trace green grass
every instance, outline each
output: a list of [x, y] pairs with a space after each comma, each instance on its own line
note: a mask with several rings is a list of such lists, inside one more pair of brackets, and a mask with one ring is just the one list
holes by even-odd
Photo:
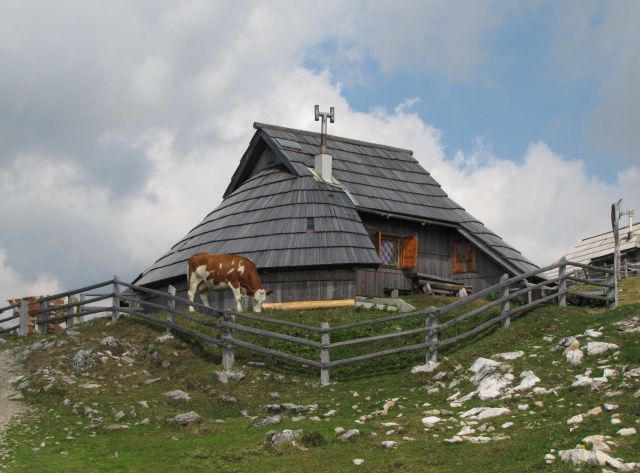
[[[511, 362], [515, 374], [530, 368], [542, 379], [540, 385], [547, 388], [559, 387], [555, 394], [505, 400], [469, 401], [461, 409], [450, 408], [446, 399], [453, 392], [445, 387], [429, 395], [426, 390], [438, 386], [431, 374], [410, 375], [409, 368], [424, 361], [424, 352], [386, 357], [331, 371], [332, 385], [320, 387], [318, 370], [297, 366], [241, 350], [236, 354], [237, 368], [247, 373], [244, 381], [220, 384], [214, 372], [220, 370], [221, 350], [178, 338], [164, 345], [154, 341], [164, 331], [127, 316], [113, 325], [102, 319], [82, 326], [80, 336], [50, 335], [46, 339], [64, 342], [48, 350], [35, 353], [25, 364], [29, 373], [48, 366], [68, 374], [71, 357], [79, 348], [99, 348], [98, 340], [109, 334], [132, 344], [135, 362], [132, 367], [118, 366], [113, 360], [90, 369], [87, 376], [78, 374], [76, 384], [57, 383], [47, 393], [41, 390], [47, 383], [34, 375], [29, 392], [24, 393], [31, 410], [21, 425], [9, 429], [6, 440], [13, 461], [4, 463], [10, 472], [123, 472], [144, 471], [289, 472], [356, 471], [379, 472], [417, 471], [440, 472], [548, 472], [577, 471], [559, 460], [547, 466], [542, 457], [552, 449], [571, 449], [589, 434], [609, 434], [617, 441], [612, 455], [628, 461], [640, 461], [640, 443], [636, 437], [618, 437], [615, 432], [623, 426], [640, 428], [640, 400], [631, 396], [640, 386], [639, 381], [627, 380], [629, 387], [608, 402], [618, 403], [623, 425], [611, 425], [611, 414], [590, 417], [571, 433], [565, 419], [603, 403], [602, 393], [569, 386], [575, 375], [602, 365], [605, 358], [585, 357], [585, 364], [576, 368], [565, 362], [561, 351], [549, 351], [561, 337], [582, 333], [585, 329], [604, 327], [603, 340], [621, 345], [619, 355], [606, 358], [610, 366], [640, 367], [640, 334], [621, 334], [612, 323], [640, 314], [637, 298], [615, 310], [545, 306], [514, 320], [508, 329], [496, 329], [441, 353], [441, 371], [446, 371], [444, 385], [460, 377], [477, 357], [523, 349], [527, 355]], [[466, 443], [451, 445], [442, 441], [458, 432], [458, 424], [443, 423], [426, 432], [421, 425], [426, 403], [458, 413], [479, 405], [510, 407], [512, 414], [485, 421], [511, 438], [480, 445]], [[316, 422], [308, 417], [297, 423], [288, 416], [277, 426], [254, 428], [241, 411], [253, 416], [267, 416], [265, 405], [282, 402], [318, 404], [317, 415], [336, 408], [339, 416]], [[338, 310], [291, 313], [282, 312], [266, 314], [315, 325], [327, 320], [332, 326], [385, 315], [379, 312]], [[274, 450], [262, 444], [269, 429], [281, 430], [286, 428], [303, 429], [324, 440], [317, 446]], [[354, 330], [344, 337], [367, 336], [399, 328], [424, 326], [423, 318]], [[203, 422], [183, 428], [166, 423], [165, 418], [193, 409], [203, 417]], [[401, 400], [386, 416], [373, 418], [361, 426], [354, 421], [361, 416], [381, 408], [384, 400], [397, 397]], [[276, 340], [271, 347], [319, 360], [318, 350], [303, 348]], [[74, 414], [72, 405], [81, 402], [106, 414], [102, 423], [94, 423], [79, 410]], [[346, 444], [335, 439], [334, 427], [359, 428], [363, 435]], [[115, 422], [112, 414], [123, 409], [130, 430], [107, 432], [103, 427]], [[409, 301], [419, 307], [447, 304], [451, 299], [414, 296]], [[168, 400], [161, 393], [174, 389], [183, 389], [193, 397], [188, 403]], [[39, 336], [9, 340], [2, 349], [33, 343]], [[640, 278], [624, 281], [623, 295], [632, 295]], [[400, 441], [398, 450], [385, 450], [378, 446], [383, 439]], [[399, 422], [401, 431], [388, 435], [381, 422]], [[78, 387], [85, 381], [103, 385], [97, 392]], [[164, 369], [148, 357], [157, 351], [156, 360], [170, 360], [170, 366]], [[535, 414], [519, 411], [516, 405], [529, 402]], [[612, 378], [612, 391], [620, 388], [623, 377]], [[247, 361], [264, 361], [266, 368], [246, 366]], [[464, 379], [460, 384], [463, 395], [473, 388]], [[582, 466], [582, 472], [600, 472], [600, 467]], [[351, 463], [354, 458], [363, 458], [366, 463], [358, 468]], [[224, 403], [222, 395], [236, 397], [237, 403]], [[499, 426], [510, 420], [515, 426], [503, 431]], [[292, 330], [290, 334], [311, 337], [315, 335]], [[147, 410], [137, 403], [144, 399], [151, 405]], [[331, 357], [349, 356], [356, 352], [337, 353]], [[134, 425], [147, 416], [149, 425]], [[552, 344], [542, 340], [544, 336], [554, 336]], [[159, 381], [148, 385], [143, 381], [160, 377]], [[533, 407], [533, 401], [543, 401], [543, 407]], [[271, 392], [279, 392], [279, 399], [271, 399]], [[137, 417], [128, 415], [133, 405]]]

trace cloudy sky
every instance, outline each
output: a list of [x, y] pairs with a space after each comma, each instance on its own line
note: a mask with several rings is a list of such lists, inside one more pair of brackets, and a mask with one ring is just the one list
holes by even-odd
[[494, 1], [490, 0], [372, 1], [182, 1], [0, 0], [0, 298], [54, 292], [118, 276], [131, 281], [216, 206], [252, 135], [254, 120], [317, 131], [312, 105], [335, 106], [337, 119], [330, 129], [333, 134], [408, 148], [456, 201], [540, 266], [556, 260], [584, 236], [609, 229], [609, 204], [623, 197], [623, 207], [640, 209], [640, 99], [636, 88], [640, 74], [640, 1]]

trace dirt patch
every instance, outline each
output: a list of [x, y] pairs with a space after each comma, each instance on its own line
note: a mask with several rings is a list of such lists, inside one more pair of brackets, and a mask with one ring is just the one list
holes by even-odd
[[16, 395], [18, 392], [10, 382], [11, 379], [20, 374], [20, 365], [11, 352], [5, 350], [0, 352], [0, 444], [2, 439], [2, 435], [12, 419], [19, 414], [26, 411], [26, 405], [18, 400], [11, 400], [10, 397]]

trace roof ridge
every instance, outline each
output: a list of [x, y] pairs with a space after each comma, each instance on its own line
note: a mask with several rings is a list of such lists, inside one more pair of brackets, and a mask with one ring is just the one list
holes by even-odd
[[[376, 143], [359, 140], [328, 134], [327, 137], [335, 141], [351, 144], [362, 145], [370, 147], [384, 149], [409, 153], [413, 158], [413, 150]], [[320, 137], [320, 133], [307, 130], [303, 130], [258, 122], [254, 122], [253, 127], [258, 130], [266, 128], [283, 131], [299, 133], [311, 136]]]

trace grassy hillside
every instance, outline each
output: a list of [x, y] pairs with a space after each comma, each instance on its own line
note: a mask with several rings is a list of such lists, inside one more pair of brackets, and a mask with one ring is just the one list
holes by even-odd
[[[127, 317], [112, 325], [106, 320], [97, 320], [79, 327], [77, 333], [12, 339], [0, 347], [20, 356], [34, 342], [44, 341], [25, 358], [25, 379], [18, 382], [31, 412], [16, 426], [8, 430], [0, 462], [10, 472], [62, 472], [189, 471], [252, 472], [279, 471], [456, 472], [473, 470], [485, 472], [576, 471], [576, 467], [559, 461], [557, 451], [576, 447], [587, 435], [610, 435], [615, 444], [610, 455], [632, 462], [640, 462], [640, 442], [637, 434], [623, 437], [616, 433], [625, 426], [640, 429], [640, 398], [632, 396], [640, 389], [640, 378], [624, 377], [623, 372], [640, 366], [640, 332], [623, 333], [619, 324], [640, 315], [638, 300], [640, 278], [623, 281], [624, 304], [617, 309], [543, 307], [513, 321], [509, 329], [499, 329], [442, 354], [439, 370], [429, 374], [410, 374], [411, 367], [424, 362], [424, 353], [381, 359], [332, 372], [332, 385], [320, 387], [318, 372], [239, 352], [237, 366], [246, 378], [223, 385], [218, 378], [220, 351], [176, 338], [163, 342], [157, 339], [164, 331]], [[521, 371], [532, 370], [549, 393], [533, 394], [530, 390], [504, 399], [470, 400], [455, 408], [446, 399], [459, 390], [463, 395], [476, 388], [469, 380], [469, 368], [477, 358], [519, 350], [526, 354], [510, 362], [517, 385]], [[566, 361], [562, 350], [551, 351], [563, 337], [582, 334], [588, 329], [599, 330], [604, 334], [596, 340], [617, 344], [620, 348], [600, 356], [585, 356], [582, 366], [573, 366]], [[510, 413], [467, 425], [481, 431], [473, 435], [492, 438], [487, 444], [447, 443], [462, 427], [460, 413], [479, 406], [510, 408]], [[356, 318], [378, 317], [379, 313], [363, 311], [309, 311], [287, 317], [334, 325]], [[284, 403], [316, 406], [314, 413], [283, 413], [281, 424], [253, 427], [255, 422], [269, 416], [266, 405]], [[296, 446], [273, 448], [264, 443], [268, 430], [301, 429], [306, 433]], [[576, 376], [593, 368], [592, 378], [600, 375], [606, 367], [617, 370], [600, 390], [570, 386]], [[589, 416], [573, 430], [567, 419], [605, 403], [617, 404], [616, 410]], [[71, 360], [79, 349], [94, 350], [95, 365], [75, 371]], [[167, 418], [192, 410], [202, 417], [202, 421], [184, 427], [167, 422]], [[358, 424], [359, 417], [380, 410], [388, 399], [398, 399], [388, 412]], [[346, 442], [337, 439], [335, 428], [359, 429], [360, 435]], [[191, 400], [170, 400], [163, 393], [178, 389], [188, 393]], [[420, 421], [427, 415], [437, 415], [444, 420], [427, 430]], [[411, 302], [421, 307], [444, 302], [435, 298], [415, 297]], [[120, 342], [108, 352], [99, 342], [110, 335]], [[387, 449], [380, 446], [385, 439], [398, 442], [397, 448]], [[581, 466], [581, 471], [602, 471], [602, 466]], [[546, 465], [544, 456], [552, 451], [557, 459]], [[365, 461], [360, 467], [351, 463], [356, 457]], [[128, 426], [119, 430], [108, 431], [111, 425]], [[267, 364], [264, 368], [249, 365], [257, 361]], [[324, 417], [329, 410], [336, 410], [336, 416]], [[588, 338], [578, 338], [583, 347]]]

